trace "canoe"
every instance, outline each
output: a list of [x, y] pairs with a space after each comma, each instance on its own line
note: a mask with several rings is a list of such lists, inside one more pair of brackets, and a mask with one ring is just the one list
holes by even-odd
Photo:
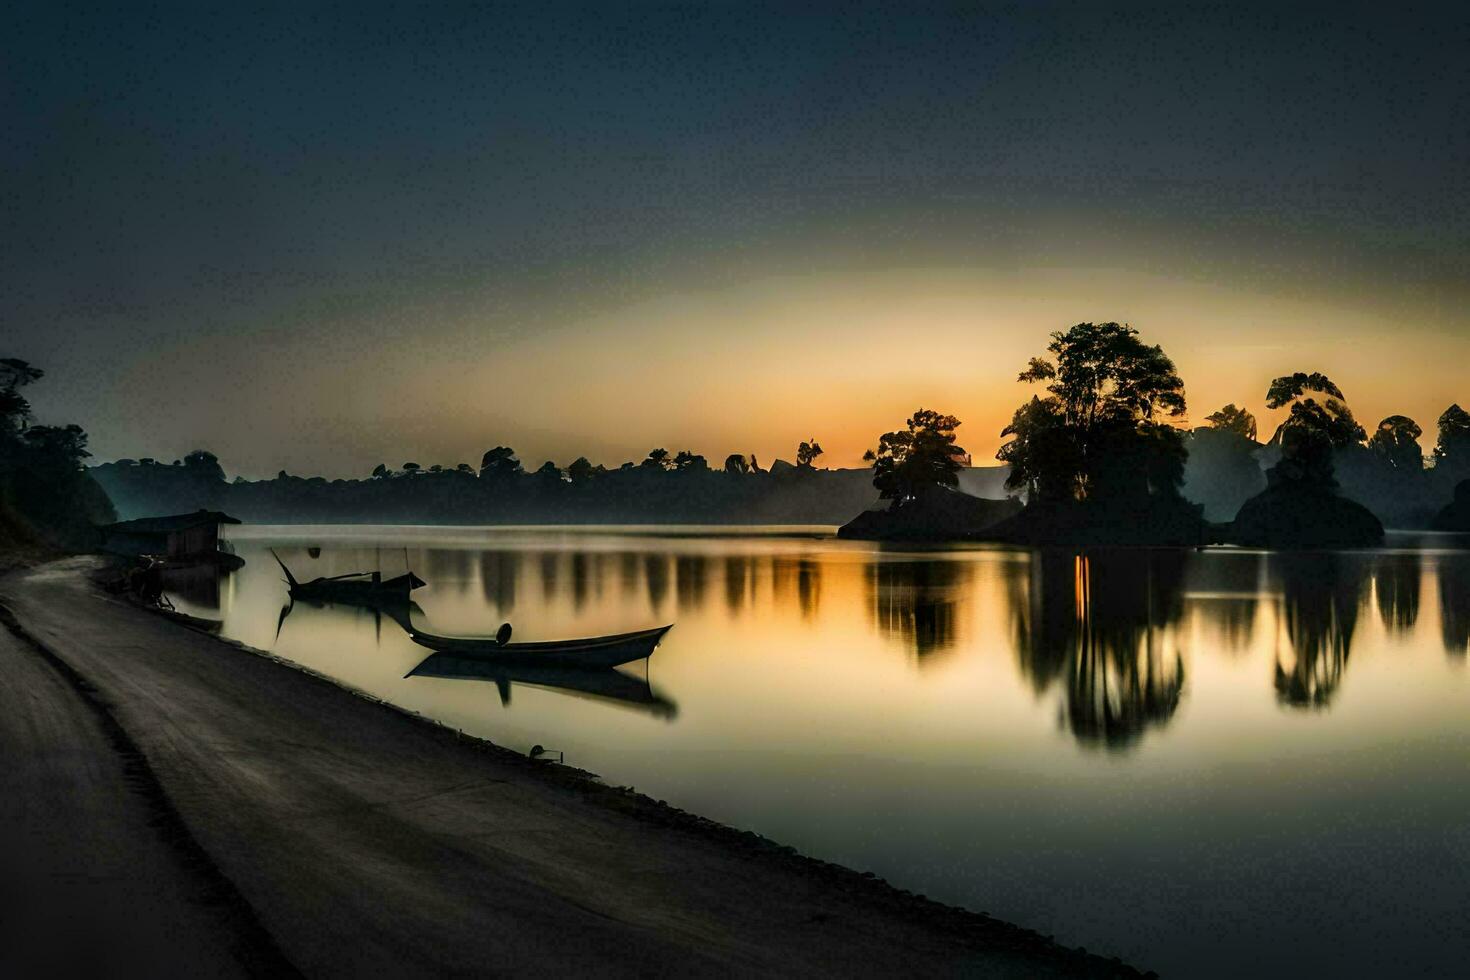
[[490, 638], [444, 637], [410, 628], [409, 635], [413, 641], [432, 650], [464, 657], [484, 658], [505, 665], [572, 667], [577, 668], [611, 668], [650, 656], [668, 630], [672, 628], [671, 624], [645, 630], [599, 637], [567, 640], [501, 644]]
[[654, 690], [647, 680], [610, 668], [587, 669], [570, 667], [505, 664], [483, 657], [469, 657], [434, 652], [404, 676], [490, 681], [496, 684], [503, 704], [510, 704], [512, 684], [519, 683], [580, 697], [614, 702], [661, 717], [673, 717], [678, 710], [674, 703]]
[[280, 558], [272, 552], [287, 577], [288, 591], [291, 599], [367, 606], [371, 607], [393, 603], [406, 603], [412, 590], [423, 587], [426, 583], [411, 572], [384, 580], [379, 572], [364, 572], [317, 578], [306, 582], [299, 582]]

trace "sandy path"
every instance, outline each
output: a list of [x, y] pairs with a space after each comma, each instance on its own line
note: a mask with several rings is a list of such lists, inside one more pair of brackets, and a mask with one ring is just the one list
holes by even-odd
[[279, 973], [282, 962], [246, 907], [221, 878], [210, 873], [210, 861], [189, 840], [159, 796], [157, 784], [107, 718], [56, 664], [0, 623], [0, 879], [0, 976], [101, 976], [126, 963], [139, 976], [235, 977]]
[[288, 960], [307, 975], [593, 972], [599, 974], [956, 974], [1017, 976], [1132, 973], [1109, 963], [1061, 949], [1013, 926], [924, 902], [845, 871], [801, 859], [749, 838], [411, 719], [306, 674], [98, 594], [86, 580], [87, 560], [68, 560], [12, 576], [0, 584], [0, 596], [28, 633], [96, 687], [214, 867], [238, 890]]

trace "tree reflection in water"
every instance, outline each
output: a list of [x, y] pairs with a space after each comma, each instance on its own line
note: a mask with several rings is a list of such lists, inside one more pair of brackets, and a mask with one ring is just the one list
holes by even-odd
[[1464, 657], [1470, 644], [1470, 555], [1456, 554], [1442, 556], [1438, 564], [1438, 576], [1442, 637], [1446, 652], [1454, 656]]
[[1378, 556], [1374, 564], [1374, 591], [1383, 625], [1389, 632], [1411, 632], [1417, 622], [1420, 600], [1421, 561], [1418, 553], [1390, 553]]
[[1279, 702], [1293, 707], [1321, 708], [1329, 705], [1343, 677], [1361, 607], [1367, 599], [1368, 568], [1361, 556], [1331, 552], [1303, 553], [1283, 552], [1276, 555], [1271, 566], [1280, 577], [1283, 625], [1289, 650], [1284, 650], [1278, 641], [1275, 659], [1274, 682]]
[[1060, 683], [1064, 692], [1062, 718], [1073, 735], [1083, 743], [1121, 750], [1135, 744], [1149, 727], [1166, 723], [1177, 710], [1184, 688], [1184, 663], [1169, 627], [1180, 620], [1184, 556], [1179, 551], [1070, 553], [1062, 551], [1032, 552], [1029, 577], [1013, 574], [1009, 583], [1013, 627], [1020, 668], [1039, 694]]
[[884, 561], [880, 558], [868, 566], [869, 608], [875, 626], [882, 635], [906, 642], [920, 660], [954, 645], [957, 638], [958, 609], [961, 597], [966, 594], [973, 574], [971, 562], [941, 559]]
[[487, 603], [492, 606], [497, 615], [508, 616], [515, 606], [517, 580], [520, 573], [521, 553], [513, 550], [481, 551], [479, 562], [482, 593]]
[[676, 559], [676, 585], [678, 609], [682, 612], [694, 612], [703, 607], [710, 576], [709, 571], [710, 557], [698, 554], [679, 554]]

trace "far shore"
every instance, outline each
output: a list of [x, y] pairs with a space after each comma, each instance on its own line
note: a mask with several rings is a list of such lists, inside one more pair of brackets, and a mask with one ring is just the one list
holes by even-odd
[[[567, 767], [537, 762], [368, 698], [264, 654], [199, 632], [103, 594], [91, 581], [97, 559], [70, 558], [12, 571], [0, 579], [0, 656], [12, 681], [0, 696], [11, 724], [0, 729], [12, 770], [1, 810], [11, 828], [41, 827], [28, 842], [33, 873], [59, 903], [150, 923], [169, 940], [149, 972], [187, 971], [194, 975], [416, 975], [525, 973], [1002, 976], [1140, 976], [1135, 969], [981, 914], [942, 905], [861, 873], [805, 857], [768, 840], [709, 821]], [[136, 930], [97, 924], [88, 939], [117, 967], [131, 963]], [[124, 873], [101, 880], [47, 869], [87, 865], [91, 847]], [[36, 931], [3, 964], [49, 954]], [[24, 790], [52, 786], [47, 815], [27, 806]], [[61, 781], [52, 770], [62, 749], [68, 762]], [[71, 829], [46, 834], [51, 821]]]

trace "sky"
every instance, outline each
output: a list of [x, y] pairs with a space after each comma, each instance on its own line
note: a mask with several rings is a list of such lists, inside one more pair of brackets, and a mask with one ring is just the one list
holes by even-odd
[[961, 417], [960, 442], [984, 463], [1028, 389], [1015, 376], [1055, 331], [1082, 321], [1128, 321], [1179, 364], [1194, 422], [1231, 401], [1270, 421], [1263, 395], [1272, 376], [1300, 370], [1330, 374], [1364, 424], [1407, 413], [1427, 429], [1450, 402], [1470, 403], [1470, 9], [1382, 5], [785, 4], [282, 5], [263, 12], [216, 5], [89, 10], [51, 3], [7, 4], [0, 19], [0, 350], [48, 371], [31, 396], [42, 422], [83, 424], [98, 460], [215, 451], [229, 474], [366, 475], [378, 462], [475, 463], [487, 447], [510, 444], [530, 466], [584, 456], [612, 466], [657, 448], [792, 459], [797, 441], [817, 437], [831, 466], [847, 466], [921, 405]]

